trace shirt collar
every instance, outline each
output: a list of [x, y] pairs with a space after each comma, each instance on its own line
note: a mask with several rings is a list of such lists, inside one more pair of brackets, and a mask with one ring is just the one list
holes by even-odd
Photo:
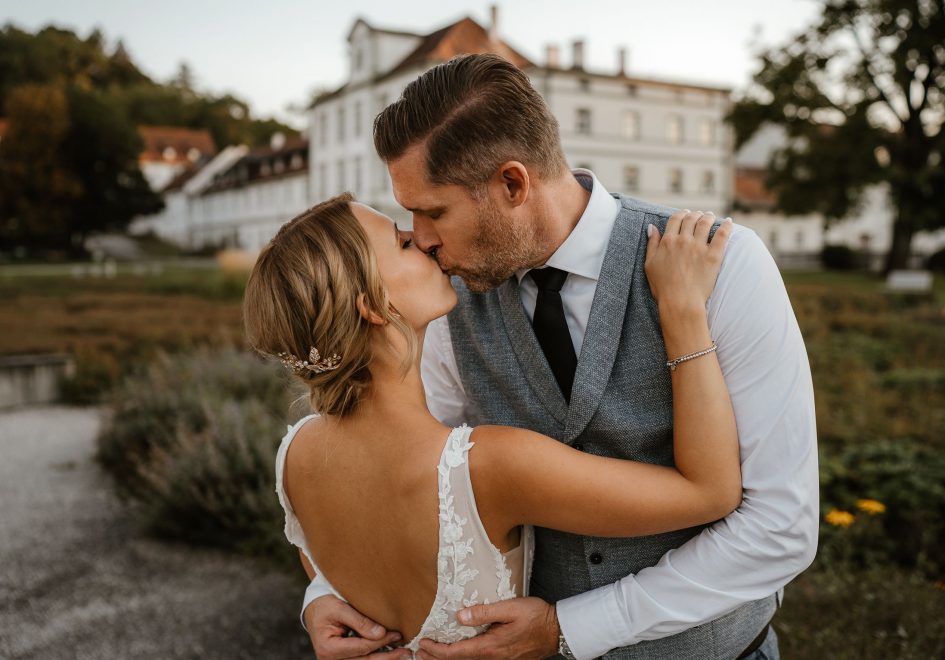
[[[549, 266], [596, 281], [599, 277], [607, 247], [620, 206], [619, 201], [614, 199], [590, 170], [579, 168], [572, 170], [572, 174], [581, 185], [591, 193], [587, 206], [577, 224], [570, 234], [548, 260], [545, 266]], [[520, 283], [530, 269], [516, 271], [516, 277]]]

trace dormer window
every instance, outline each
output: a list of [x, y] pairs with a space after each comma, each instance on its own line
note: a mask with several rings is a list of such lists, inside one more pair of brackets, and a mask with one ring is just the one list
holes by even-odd
[[169, 147], [165, 147], [162, 153], [163, 159], [169, 161], [176, 159], [177, 155], [176, 151], [173, 147], [167, 146]]

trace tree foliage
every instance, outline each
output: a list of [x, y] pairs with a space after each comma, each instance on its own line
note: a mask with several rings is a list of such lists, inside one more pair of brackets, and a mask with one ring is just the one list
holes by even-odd
[[109, 52], [105, 37], [96, 29], [84, 40], [71, 31], [49, 26], [33, 34], [8, 25], [0, 29], [0, 115], [9, 121], [7, 133], [0, 142], [0, 240], [5, 248], [79, 251], [89, 232], [122, 229], [134, 216], [159, 211], [162, 202], [149, 188], [137, 165], [142, 146], [136, 127], [140, 125], [167, 125], [209, 130], [218, 148], [232, 144], [264, 145], [275, 131], [292, 134], [292, 129], [273, 119], [254, 119], [246, 102], [232, 95], [205, 95], [194, 89], [194, 74], [184, 62], [173, 80], [165, 84], [153, 80], [139, 69], [120, 40]]
[[784, 128], [787, 143], [773, 153], [769, 166], [769, 187], [777, 194], [779, 208], [786, 213], [820, 212], [833, 222], [856, 211], [868, 186], [885, 183], [895, 215], [892, 246], [886, 260], [886, 270], [906, 266], [914, 233], [945, 226], [945, 163], [945, 130], [945, 8], [942, 0], [826, 0], [819, 20], [788, 43], [759, 53], [760, 69], [744, 98], [734, 106], [731, 117], [739, 147], [767, 123]]

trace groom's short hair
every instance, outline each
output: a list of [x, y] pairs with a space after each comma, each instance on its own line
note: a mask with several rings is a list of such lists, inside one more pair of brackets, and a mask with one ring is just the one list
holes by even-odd
[[410, 147], [425, 140], [427, 176], [434, 184], [459, 184], [473, 190], [481, 188], [505, 161], [515, 160], [535, 169], [541, 178], [554, 179], [567, 169], [566, 161], [561, 147], [558, 123], [523, 71], [503, 58], [492, 54], [458, 56], [429, 70], [406, 86], [400, 98], [382, 111], [374, 120], [374, 143], [379, 156], [386, 162], [397, 159]]

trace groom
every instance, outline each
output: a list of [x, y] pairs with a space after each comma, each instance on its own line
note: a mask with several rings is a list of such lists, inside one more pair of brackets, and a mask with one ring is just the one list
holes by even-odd
[[[657, 310], [643, 271], [648, 223], [663, 231], [672, 210], [608, 192], [589, 170], [569, 170], [562, 152], [557, 123], [525, 74], [496, 55], [476, 55], [456, 58], [421, 75], [375, 121], [375, 146], [390, 170], [396, 200], [413, 214], [414, 240], [454, 278], [459, 296], [457, 309], [429, 327], [424, 345], [423, 374], [430, 410], [447, 425], [501, 424], [534, 429], [588, 453], [668, 465], [672, 462], [672, 390], [661, 334]], [[813, 393], [805, 348], [779, 272], [754, 232], [735, 226], [708, 309], [709, 323], [737, 418], [745, 498], [740, 508], [715, 525], [641, 538], [604, 539], [538, 529], [530, 597], [468, 608], [465, 625], [494, 624], [485, 634], [450, 646], [423, 641], [421, 656], [427, 658], [512, 658], [560, 656], [579, 658], [777, 658], [777, 640], [769, 623], [779, 604], [783, 587], [809, 565], [815, 553], [818, 524], [817, 456]], [[317, 578], [307, 590], [303, 616], [320, 660], [368, 655], [388, 641], [383, 630], [334, 597]], [[349, 628], [361, 638], [344, 637]]]

